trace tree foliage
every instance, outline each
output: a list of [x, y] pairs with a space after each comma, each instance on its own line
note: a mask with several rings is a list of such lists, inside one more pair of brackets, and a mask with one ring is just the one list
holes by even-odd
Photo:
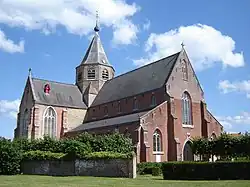
[[229, 159], [234, 158], [245, 157], [250, 158], [250, 134], [246, 133], [236, 137], [226, 133], [220, 135], [219, 137], [212, 140], [210, 140], [206, 138], [194, 138], [193, 140], [192, 149], [195, 154], [200, 155], [214, 155], [219, 156], [223, 159]]

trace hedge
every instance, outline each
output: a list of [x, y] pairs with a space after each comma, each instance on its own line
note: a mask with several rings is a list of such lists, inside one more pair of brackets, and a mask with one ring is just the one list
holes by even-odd
[[238, 161], [236, 162], [166, 162], [162, 163], [162, 168], [163, 178], [166, 180], [234, 180], [238, 179], [245, 180], [249, 180], [250, 178], [250, 162], [248, 161]]
[[20, 148], [13, 144], [12, 143], [11, 141], [4, 138], [0, 138], [0, 175], [11, 175], [18, 174], [20, 171], [20, 162], [22, 158], [21, 152]]
[[28, 151], [23, 154], [23, 161], [42, 160], [67, 160], [84, 159], [88, 160], [107, 159], [127, 159], [132, 158], [133, 154], [133, 153], [124, 154], [122, 153], [103, 152], [96, 152], [90, 153], [83, 155], [76, 155], [61, 153], [53, 153], [49, 151]]
[[160, 176], [161, 172], [162, 163], [152, 162], [141, 162], [143, 163], [138, 163], [137, 166], [137, 173], [141, 175], [150, 174], [154, 175], [159, 175], [157, 174], [156, 174], [158, 171]]

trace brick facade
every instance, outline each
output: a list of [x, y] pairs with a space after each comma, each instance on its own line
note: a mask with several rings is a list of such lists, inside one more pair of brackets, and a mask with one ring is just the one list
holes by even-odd
[[[194, 137], [201, 136], [206, 137], [219, 136], [223, 130], [221, 125], [207, 109], [203, 91], [186, 53], [184, 49], [182, 51], [152, 64], [144, 69], [139, 69], [114, 78], [114, 72], [112, 66], [108, 64], [110, 77], [104, 80], [101, 74], [103, 70], [104, 64], [95, 63], [97, 73], [93, 79], [88, 79], [88, 67], [93, 67], [93, 63], [86, 58], [88, 63], [82, 64], [76, 69], [76, 85], [72, 85], [53, 82], [47, 83], [52, 85], [59, 90], [54, 90], [55, 96], [51, 97], [50, 103], [54, 102], [57, 104], [43, 104], [34, 102], [37, 100], [32, 83], [31, 77], [28, 78], [19, 110], [15, 132], [15, 137], [24, 136], [24, 112], [28, 111], [29, 121], [27, 129], [26, 137], [31, 138], [43, 138], [44, 113], [51, 106], [56, 114], [56, 137], [60, 138], [64, 136], [74, 136], [84, 131], [99, 134], [104, 134], [116, 131], [121, 133], [130, 135], [137, 154], [137, 162], [153, 162], [182, 160], [189, 156], [188, 143]], [[190, 124], [183, 123], [183, 109], [184, 111], [183, 96], [184, 93], [188, 95], [191, 114], [188, 112]], [[133, 86], [134, 90], [128, 91], [134, 79], [138, 78], [136, 71], [141, 73], [148, 82], [143, 82], [143, 87], [141, 88], [140, 81], [144, 81], [143, 79], [137, 80]], [[115, 93], [111, 99], [106, 97], [111, 89]], [[125, 97], [121, 97], [122, 91], [116, 90], [124, 87], [128, 89], [122, 89], [127, 94]], [[42, 89], [40, 85], [42, 81], [36, 79], [37, 89]], [[154, 67], [163, 75], [159, 75], [152, 73]], [[41, 94], [48, 100], [47, 95], [40, 90], [36, 91]], [[100, 40], [95, 39], [96, 46], [100, 46]], [[74, 105], [66, 106], [64, 104], [73, 103]], [[63, 95], [63, 91], [67, 90], [67, 95]], [[102, 51], [101, 58], [104, 54], [103, 49], [98, 49]], [[145, 88], [147, 83], [151, 86], [144, 89]], [[95, 123], [100, 125], [92, 127]], [[160, 138], [153, 141], [154, 137]], [[104, 96], [104, 101], [102, 99], [100, 95]], [[155, 152], [154, 146], [158, 146]], [[132, 116], [131, 121], [127, 120]], [[105, 85], [107, 93], [104, 91]], [[57, 102], [62, 101], [61, 105]], [[121, 80], [125, 78], [126, 82]], [[107, 85], [111, 85], [107, 89]], [[89, 56], [97, 54], [94, 53]]]

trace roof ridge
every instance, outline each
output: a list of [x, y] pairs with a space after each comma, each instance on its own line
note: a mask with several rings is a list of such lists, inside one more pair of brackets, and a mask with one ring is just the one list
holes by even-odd
[[171, 55], [157, 60], [143, 66], [136, 68], [125, 73], [119, 75], [105, 82], [106, 83], [110, 82], [110, 81], [120, 77], [127, 74], [131, 73], [140, 69], [142, 69], [149, 66], [154, 64], [158, 62], [171, 57], [176, 55], [180, 53], [180, 51]]
[[75, 84], [69, 83], [65, 83], [51, 80], [44, 79], [32, 77], [32, 79], [37, 80], [50, 82], [55, 83], [66, 85], [71, 86], [77, 86]]

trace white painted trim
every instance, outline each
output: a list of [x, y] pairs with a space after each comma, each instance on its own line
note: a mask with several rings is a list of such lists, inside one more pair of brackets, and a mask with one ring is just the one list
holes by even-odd
[[192, 128], [193, 130], [194, 126], [195, 125], [190, 125], [182, 124], [182, 127], [185, 128]]
[[182, 149], [182, 161], [184, 161], [184, 153], [183, 155], [184, 151], [184, 148], [187, 142], [191, 142], [192, 144], [192, 141], [188, 136], [184, 142]]
[[57, 119], [58, 119], [57, 113], [54, 107], [50, 106], [46, 107], [46, 108], [43, 112], [42, 123], [42, 127], [40, 131], [41, 132], [40, 137], [43, 137], [44, 135], [44, 119], [46, 111], [50, 108], [52, 108], [54, 111], [56, 115], [55, 117], [56, 119], [55, 118], [56, 123], [55, 127], [56, 139], [57, 137], [57, 127], [58, 123]]

